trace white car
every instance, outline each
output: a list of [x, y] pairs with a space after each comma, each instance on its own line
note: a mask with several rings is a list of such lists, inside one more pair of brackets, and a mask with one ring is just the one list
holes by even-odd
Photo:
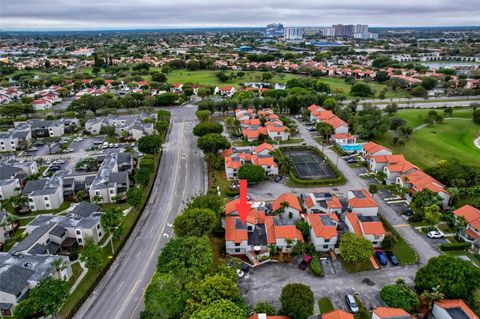
[[59, 160], [61, 159], [54, 161], [53, 164], [59, 165], [60, 164], [64, 164], [65, 162], [65, 160]]
[[238, 269], [237, 270], [237, 274], [238, 278], [242, 278], [246, 275], [245, 274], [242, 270]]
[[114, 146], [113, 142], [112, 144], [111, 142], [108, 146], [109, 148], [113, 148]]
[[445, 234], [440, 231], [432, 231], [428, 232], [427, 236], [430, 238], [434, 239], [443, 238]]
[[118, 142], [117, 144], [116, 142], [114, 145], [115, 148], [118, 148], [119, 146]]

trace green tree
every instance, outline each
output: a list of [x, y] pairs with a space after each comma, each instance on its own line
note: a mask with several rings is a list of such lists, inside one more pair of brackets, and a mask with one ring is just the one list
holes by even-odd
[[219, 196], [214, 193], [210, 193], [206, 195], [200, 195], [193, 198], [191, 200], [188, 204], [188, 208], [192, 208], [209, 209], [213, 211], [218, 215], [222, 214], [223, 212], [224, 206], [224, 202], [223, 198]]
[[381, 291], [380, 295], [382, 299], [388, 306], [396, 308], [401, 308], [408, 312], [412, 311], [419, 305], [419, 301], [418, 297], [415, 292], [404, 283], [404, 281], [400, 280], [394, 285], [388, 285], [383, 287]]
[[35, 287], [29, 291], [28, 298], [20, 302], [15, 309], [14, 314], [14, 318], [31, 318], [34, 314], [36, 318], [39, 313], [45, 316], [56, 316], [59, 310], [67, 299], [69, 295], [69, 289], [68, 282], [62, 280], [58, 280], [51, 277], [48, 277], [43, 280]]
[[209, 236], [213, 230], [216, 224], [217, 220], [217, 214], [211, 210], [207, 208], [188, 208], [181, 214], [175, 218], [174, 223], [174, 230], [177, 236], [183, 237], [188, 236], [197, 236], [199, 237], [205, 235]]
[[426, 188], [421, 191], [413, 195], [412, 200], [410, 206], [411, 204], [412, 209], [424, 215], [424, 211], [425, 207], [429, 207], [430, 206], [435, 205], [439, 206], [441, 204], [442, 198], [436, 193]]
[[91, 270], [95, 271], [100, 269], [103, 263], [103, 256], [102, 249], [96, 244], [95, 244], [90, 240], [88, 240], [85, 245], [82, 253], [80, 257], [80, 260], [85, 263], [86, 267], [90, 270]]
[[226, 149], [230, 147], [230, 144], [227, 139], [223, 135], [215, 133], [209, 133], [199, 138], [197, 142], [197, 146], [205, 152], [203, 153], [210, 153], [217, 154], [220, 149]]
[[380, 136], [386, 133], [389, 127], [389, 118], [384, 115], [381, 110], [374, 106], [368, 105], [361, 110], [357, 112], [354, 118], [353, 123], [354, 131], [362, 138], [368, 139], [376, 136]]
[[140, 188], [136, 187], [131, 187], [127, 192], [127, 202], [128, 204], [137, 208], [139, 208], [142, 202], [143, 192]]
[[212, 303], [201, 308], [194, 312], [189, 319], [209, 319], [213, 318], [218, 319], [243, 319], [247, 316], [247, 311], [241, 308], [231, 301], [222, 299], [221, 300], [217, 300]]
[[202, 278], [211, 269], [212, 261], [212, 252], [209, 239], [206, 237], [180, 237], [171, 239], [164, 247], [161, 254], [158, 259], [157, 268], [158, 271], [162, 272], [175, 274], [176, 278], [183, 284], [196, 281]]
[[419, 97], [424, 97], [424, 98], [428, 96], [428, 94], [426, 90], [423, 86], [416, 86], [412, 88], [410, 92], [412, 96]]
[[323, 103], [323, 105], [326, 109], [333, 110], [336, 108], [337, 104], [336, 100], [333, 98], [327, 98]]
[[395, 103], [391, 103], [386, 106], [385, 111], [387, 114], [391, 115], [395, 114], [398, 110], [398, 105]]
[[432, 226], [438, 224], [442, 216], [442, 214], [438, 205], [434, 204], [429, 206], [424, 207], [423, 212], [424, 210], [424, 217], [427, 223]]
[[374, 195], [378, 193], [380, 189], [379, 185], [377, 184], [370, 184], [368, 190], [370, 194]]
[[470, 302], [473, 297], [472, 293], [476, 288], [480, 287], [480, 269], [474, 266], [471, 262], [462, 260], [454, 256], [448, 255], [443, 255], [429, 259], [427, 264], [418, 270], [415, 277], [415, 283], [420, 292], [429, 291], [437, 287], [440, 292], [444, 293], [446, 298], [453, 299], [459, 298]]
[[343, 260], [349, 263], [353, 263], [353, 264], [367, 260], [372, 256], [373, 252], [373, 248], [372, 243], [368, 240], [362, 237], [360, 237], [352, 233], [346, 233], [342, 236], [339, 247], [341, 254]]
[[478, 110], [474, 110], [472, 114], [472, 118], [474, 123], [479, 124], [480, 124], [480, 109], [476, 109]]
[[138, 147], [139, 151], [148, 154], [154, 154], [162, 145], [162, 138], [158, 135], [148, 135], [140, 138], [138, 142]]
[[214, 133], [219, 134], [223, 132], [223, 128], [222, 124], [214, 122], [206, 121], [208, 122], [202, 122], [196, 125], [193, 129], [193, 134], [200, 137], [210, 133]]
[[173, 319], [180, 318], [185, 307], [190, 294], [176, 278], [173, 274], [163, 273], [156, 272], [146, 290], [145, 295], [145, 309], [142, 313], [141, 318], [160, 318]]
[[331, 135], [334, 133], [334, 129], [333, 128], [330, 124], [322, 122], [318, 122], [316, 125], [316, 129], [319, 135], [321, 135], [325, 141], [327, 141], [329, 140]]
[[436, 78], [432, 77], [425, 77], [422, 79], [421, 86], [427, 90], [431, 90], [435, 88], [438, 82], [438, 81]]
[[328, 83], [324, 82], [325, 81], [318, 80], [316, 83], [316, 84], [315, 88], [317, 92], [326, 93], [331, 93], [331, 89]]
[[136, 172], [134, 176], [135, 182], [136, 182], [144, 186], [148, 185], [150, 178], [151, 173], [150, 169], [149, 169], [145, 167], [140, 167]]
[[280, 299], [282, 306], [281, 313], [286, 315], [293, 319], [305, 319], [313, 313], [314, 301], [314, 297], [313, 293], [309, 287], [305, 285], [298, 283], [291, 283], [283, 287]]
[[76, 163], [75, 168], [77, 170], [84, 168], [87, 172], [93, 171], [97, 169], [98, 165], [97, 159], [93, 157], [87, 157], [82, 159]]
[[265, 177], [265, 170], [260, 166], [252, 164], [245, 164], [240, 167], [240, 168], [238, 172], [238, 178], [241, 179], [245, 179], [250, 183], [255, 183], [263, 181]]
[[191, 286], [192, 293], [190, 299], [187, 300], [187, 306], [183, 315], [183, 317], [188, 318], [190, 314], [194, 313], [195, 311], [216, 301], [221, 300], [228, 300], [233, 302], [238, 306], [243, 307], [244, 303], [239, 289], [237, 286], [235, 281], [221, 274], [207, 275], [203, 280]]
[[478, 314], [480, 314], [480, 288], [478, 288], [473, 292], [473, 295], [472, 300], [473, 298], [472, 306], [474, 311]]
[[427, 314], [432, 309], [435, 302], [443, 300], [445, 296], [440, 290], [439, 287], [435, 287], [430, 291], [423, 291], [420, 295], [419, 297], [421, 302], [427, 309]]
[[373, 95], [372, 91], [369, 85], [364, 83], [356, 83], [351, 87], [350, 94], [353, 96], [364, 97], [368, 97]]
[[196, 113], [196, 115], [200, 122], [205, 122], [209, 120], [210, 120], [211, 115], [212, 115], [210, 111], [208, 110], [198, 110]]
[[226, 72], [220, 71], [216, 73], [216, 78], [221, 82], [225, 82], [229, 80], [229, 77], [224, 73]]

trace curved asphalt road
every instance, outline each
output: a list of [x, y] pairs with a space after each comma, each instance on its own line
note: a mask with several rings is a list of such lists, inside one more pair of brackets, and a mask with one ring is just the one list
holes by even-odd
[[172, 109], [172, 125], [165, 144], [157, 178], [154, 184], [152, 192], [145, 209], [130, 237], [110, 269], [91, 295], [75, 315], [75, 319], [95, 319], [99, 318], [120, 319], [138, 318], [143, 306], [143, 294], [155, 270], [158, 256], [161, 250], [173, 233], [172, 226], [174, 218], [180, 213], [190, 197], [204, 192], [206, 183], [202, 156], [196, 145], [196, 140], [191, 132], [196, 121], [194, 107], [185, 107]]

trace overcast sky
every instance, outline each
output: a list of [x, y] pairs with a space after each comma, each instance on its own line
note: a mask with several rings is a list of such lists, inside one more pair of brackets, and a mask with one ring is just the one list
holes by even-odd
[[6, 30], [91, 29], [143, 28], [210, 27], [261, 26], [273, 22], [281, 22], [288, 26], [323, 26], [335, 23], [361, 23], [373, 26], [435, 26], [480, 25], [480, 0], [309, 0], [131, 0], [0, 0], [0, 29]]

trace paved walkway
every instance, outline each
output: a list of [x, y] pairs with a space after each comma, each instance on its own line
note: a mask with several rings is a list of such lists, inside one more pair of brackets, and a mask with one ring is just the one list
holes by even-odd
[[70, 288], [69, 292], [70, 294], [75, 290], [82, 280], [86, 275], [88, 271], [87, 267], [79, 260], [72, 262], [71, 266], [72, 265], [76, 263], [79, 263], [82, 269], [82, 273], [81, 274], [77, 279], [73, 286]]

